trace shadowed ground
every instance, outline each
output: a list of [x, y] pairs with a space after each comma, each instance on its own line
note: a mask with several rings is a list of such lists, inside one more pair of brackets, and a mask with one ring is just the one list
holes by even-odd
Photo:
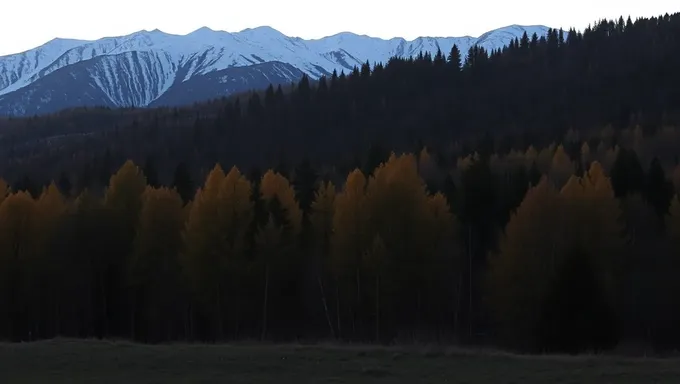
[[0, 344], [0, 382], [7, 383], [203, 383], [483, 383], [680, 383], [680, 359], [632, 359], [608, 357], [528, 357], [499, 353], [463, 351], [458, 349], [422, 348], [337, 347], [333, 346], [183, 345], [148, 346], [122, 342], [109, 342], [57, 340], [28, 344]]

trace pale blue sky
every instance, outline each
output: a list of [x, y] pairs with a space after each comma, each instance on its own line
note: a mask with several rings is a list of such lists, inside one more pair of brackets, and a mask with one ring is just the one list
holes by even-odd
[[205, 25], [213, 29], [234, 32], [247, 28], [268, 25], [288, 35], [310, 38], [318, 38], [345, 31], [385, 38], [400, 37], [411, 39], [420, 36], [477, 36], [489, 30], [512, 24], [532, 25], [538, 24], [567, 29], [572, 26], [581, 29], [599, 18], [651, 16], [680, 11], [680, 0], [574, 0], [562, 1], [536, 0], [484, 0], [451, 1], [443, 0], [388, 1], [350, 0], [329, 2], [321, 0], [93, 0], [51, 0], [13, 1], [9, 0], [0, 5], [0, 55], [24, 51], [45, 43], [55, 37], [87, 39], [124, 35], [143, 29], [158, 29], [170, 33], [185, 34]]

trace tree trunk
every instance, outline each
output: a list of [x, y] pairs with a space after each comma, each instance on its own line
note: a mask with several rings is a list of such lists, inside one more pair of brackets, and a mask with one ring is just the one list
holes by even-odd
[[376, 308], [376, 343], [380, 343], [380, 277], [378, 274], [376, 277], [376, 304], [375, 302]]
[[417, 335], [420, 331], [421, 321], [421, 299], [420, 288], [416, 288], [416, 310], [414, 314], [415, 316], [415, 323], [414, 321], [415, 328], [415, 332]]
[[317, 276], [317, 279], [318, 283], [321, 293], [322, 303], [324, 308], [325, 316], [332, 336], [335, 340], [336, 337], [334, 329], [332, 325], [328, 308], [327, 303], [325, 292], [321, 278], [321, 276]]
[[55, 315], [55, 336], [59, 337], [61, 333], [60, 324], [60, 308], [59, 301], [57, 298], [56, 302]]
[[136, 311], [136, 305], [137, 305], [134, 292], [134, 288], [132, 288], [132, 290], [130, 294], [130, 304], [131, 302], [130, 309], [130, 336], [133, 341], [136, 340], [136, 323], [135, 319]]
[[339, 283], [340, 282], [336, 282], [336, 315], [337, 323], [338, 337], [342, 339], [341, 325], [340, 304]]
[[357, 332], [356, 328], [359, 328], [359, 332], [361, 332], [361, 320], [360, 316], [361, 314], [361, 286], [360, 271], [358, 267], [356, 270], [357, 298], [356, 305], [354, 313], [354, 321], [353, 325], [354, 329], [354, 335], [356, 338]]
[[195, 339], [195, 335], [194, 314], [194, 308], [193, 304], [190, 304], [189, 309], [188, 315], [189, 335], [191, 341], [193, 342]]
[[471, 241], [472, 235], [472, 228], [473, 227], [469, 226], [468, 241], [468, 246], [469, 280], [469, 297], [468, 320], [468, 325], [469, 337], [472, 338], [472, 318], [473, 320], [472, 313], [472, 245]]
[[265, 275], [264, 296], [263, 303], [262, 324], [261, 341], [265, 340], [267, 329], [267, 316], [268, 296], [269, 274], [269, 266], [265, 264]]
[[222, 288], [221, 284], [218, 283], [217, 290], [216, 306], [217, 314], [217, 332], [216, 336], [218, 341], [222, 341], [223, 337], [222, 332], [222, 312], [221, 307], [222, 301], [221, 292]]
[[102, 332], [103, 338], [108, 338], [109, 334], [108, 331], [108, 312], [107, 295], [107, 291], [105, 287], [104, 275], [100, 280], [101, 293], [102, 297], [102, 311], [103, 321]]
[[460, 312], [461, 308], [462, 284], [462, 272], [460, 272], [457, 286], [456, 297], [456, 302], [454, 312], [454, 330], [455, 334], [459, 337], [460, 336], [459, 317]]

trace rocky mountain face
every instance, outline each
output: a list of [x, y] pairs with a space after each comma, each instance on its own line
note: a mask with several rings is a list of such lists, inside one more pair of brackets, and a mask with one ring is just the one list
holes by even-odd
[[142, 31], [126, 36], [106, 38], [94, 41], [55, 39], [39, 47], [22, 53], [0, 57], [0, 115], [17, 116], [51, 113], [65, 108], [85, 106], [132, 107], [177, 106], [254, 89], [261, 89], [270, 85], [289, 84], [306, 74], [313, 80], [333, 72], [348, 72], [364, 63], [386, 62], [393, 56], [409, 57], [424, 52], [436, 53], [438, 49], [447, 54], [455, 43], [463, 53], [476, 44], [489, 50], [505, 46], [514, 38], [527, 34], [545, 35], [549, 28], [542, 26], [519, 26], [515, 25], [488, 32], [479, 37], [421, 37], [409, 42], [401, 37], [387, 40], [349, 33], [341, 33], [321, 39], [309, 40], [287, 36], [267, 26], [231, 33], [203, 28], [186, 35], [173, 35], [158, 31]]

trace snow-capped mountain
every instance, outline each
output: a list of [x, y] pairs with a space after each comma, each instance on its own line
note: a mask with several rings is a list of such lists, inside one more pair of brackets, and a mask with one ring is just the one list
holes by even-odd
[[164, 105], [180, 105], [267, 86], [290, 83], [305, 74], [315, 79], [333, 72], [350, 71], [368, 61], [372, 64], [386, 62], [393, 56], [409, 57], [421, 52], [449, 52], [455, 43], [464, 53], [475, 43], [489, 50], [504, 46], [523, 33], [545, 35], [547, 27], [514, 25], [488, 32], [479, 37], [421, 37], [409, 42], [401, 37], [387, 40], [344, 32], [321, 39], [309, 40], [286, 36], [271, 27], [261, 27], [232, 33], [202, 28], [186, 35], [173, 35], [158, 30], [137, 32], [126, 36], [104, 38], [94, 41], [55, 39], [39, 47], [22, 53], [0, 57], [0, 115], [27, 115], [53, 112], [64, 108], [80, 106], [141, 107]]

